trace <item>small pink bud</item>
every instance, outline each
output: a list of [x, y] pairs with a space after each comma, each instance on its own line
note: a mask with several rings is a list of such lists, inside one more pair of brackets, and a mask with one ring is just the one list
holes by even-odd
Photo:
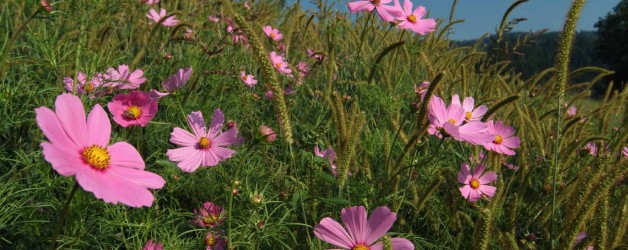
[[239, 192], [238, 189], [234, 188], [232, 191], [233, 196], [237, 196]]
[[174, 56], [170, 53], [167, 53], [165, 56], [166, 59], [171, 60], [173, 57]]
[[226, 125], [228, 129], [235, 127], [237, 127], [237, 123], [234, 121], [231, 120], [227, 122], [227, 125]]
[[258, 135], [261, 141], [267, 143], [272, 143], [276, 138], [276, 134], [270, 127], [263, 125], [258, 128]]
[[52, 11], [52, 7], [48, 0], [41, 0], [40, 3], [44, 10], [49, 13]]

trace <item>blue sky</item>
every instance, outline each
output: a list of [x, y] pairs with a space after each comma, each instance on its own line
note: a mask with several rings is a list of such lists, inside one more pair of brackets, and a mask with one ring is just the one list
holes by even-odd
[[[454, 15], [454, 19], [464, 19], [466, 22], [455, 25], [450, 38], [456, 40], [461, 40], [478, 38], [487, 32], [491, 34], [495, 33], [495, 29], [499, 24], [504, 13], [514, 0], [459, 0]], [[570, 4], [572, 0], [531, 0], [517, 7], [511, 14], [509, 18], [520, 17], [527, 18], [528, 20], [520, 23], [515, 27], [514, 31], [527, 31], [548, 28], [553, 31], [562, 29], [563, 22]], [[578, 30], [595, 30], [594, 25], [600, 17], [604, 16], [616, 6], [621, 0], [588, 0], [581, 14], [581, 18], [578, 24]], [[430, 12], [430, 17], [435, 18], [448, 19], [451, 6], [454, 0], [412, 0], [415, 6], [418, 4], [424, 5]], [[342, 2], [335, 4], [340, 10], [349, 11], [346, 7], [346, 1], [339, 1], [329, 0], [329, 2]], [[301, 5], [305, 8], [313, 8], [313, 5], [307, 0], [301, 0]], [[287, 3], [297, 2], [288, 0]]]

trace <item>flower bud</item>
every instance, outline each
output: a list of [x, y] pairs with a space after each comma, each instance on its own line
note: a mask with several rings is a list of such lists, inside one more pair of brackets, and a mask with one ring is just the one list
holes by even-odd
[[275, 141], [277, 135], [275, 133], [271, 128], [264, 125], [263, 125], [258, 128], [258, 136], [259, 140], [265, 143], [271, 143], [274, 141]]

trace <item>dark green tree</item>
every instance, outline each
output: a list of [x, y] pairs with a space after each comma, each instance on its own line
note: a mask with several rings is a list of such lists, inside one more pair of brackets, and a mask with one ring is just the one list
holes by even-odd
[[[615, 74], [611, 76], [609, 80], [613, 80], [615, 87], [622, 90], [628, 80], [628, 0], [622, 0], [614, 7], [613, 11], [608, 13], [605, 17], [600, 19], [595, 25], [597, 29], [598, 39], [595, 45], [595, 53], [600, 60], [604, 63], [607, 68], [615, 71]], [[597, 87], [605, 89], [607, 85]]]

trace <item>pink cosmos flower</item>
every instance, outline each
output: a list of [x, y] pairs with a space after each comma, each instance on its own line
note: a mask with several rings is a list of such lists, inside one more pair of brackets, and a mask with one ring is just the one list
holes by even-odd
[[[78, 83], [76, 83], [76, 94], [85, 94], [95, 96], [102, 94], [102, 91], [99, 91], [99, 89], [103, 84], [105, 77], [105, 75], [101, 73], [97, 73], [93, 75], [89, 80], [83, 72], [79, 71], [77, 77]], [[64, 85], [67, 91], [72, 92], [75, 84], [73, 78], [69, 77], [64, 77]]]
[[218, 23], [220, 20], [218, 17], [214, 16], [210, 16], [209, 15], [208, 20], [214, 23]]
[[314, 52], [313, 50], [308, 48], [307, 51], [308, 56], [309, 56], [313, 58], [318, 61], [322, 61], [324, 57], [324, 55], [323, 54]]
[[422, 102], [424, 98], [431, 83], [427, 81], [425, 81], [418, 85], [416, 83], [414, 86], [415, 93], [420, 96]]
[[[345, 225], [345, 228], [339, 223], [331, 218], [327, 217], [323, 218], [314, 228], [314, 234], [321, 240], [344, 249], [362, 250], [373, 249], [383, 249], [383, 242], [374, 243], [380, 238], [391, 228], [396, 219], [396, 213], [390, 211], [388, 207], [382, 206], [373, 210], [371, 216], [367, 219], [367, 213], [364, 206], [356, 206], [342, 209], [341, 214], [341, 218]], [[414, 246], [409, 240], [402, 238], [391, 238], [392, 249], [399, 250], [413, 250]]]
[[163, 93], [152, 89], [150, 92], [150, 96], [153, 98], [160, 98], [168, 95], [173, 92], [177, 90], [186, 84], [190, 78], [192, 73], [192, 67], [186, 68], [179, 69], [177, 73], [171, 76], [162, 83], [163, 88], [168, 92]]
[[462, 163], [460, 171], [457, 178], [460, 183], [465, 185], [459, 188], [459, 189], [463, 197], [469, 201], [474, 202], [480, 199], [484, 195], [490, 197], [494, 196], [496, 189], [495, 187], [486, 184], [493, 182], [497, 179], [497, 174], [493, 171], [488, 172], [484, 174], [484, 170], [486, 169], [486, 166], [477, 164], [472, 175], [467, 163]]
[[226, 239], [221, 235], [225, 235], [223, 231], [211, 232], [213, 231], [208, 231], [205, 238], [206, 245], [206, 249], [204, 250], [222, 250], [227, 249], [227, 243]]
[[157, 111], [158, 107], [157, 99], [151, 97], [147, 92], [139, 91], [131, 91], [129, 94], [123, 93], [117, 94], [107, 106], [112, 115], [114, 121], [123, 127], [135, 126], [139, 125], [143, 127], [154, 117]]
[[492, 122], [494, 121], [490, 120], [485, 123], [488, 125], [488, 134], [493, 137], [492, 141], [485, 143], [484, 146], [487, 150], [490, 150], [501, 154], [510, 155], [514, 155], [516, 154], [512, 149], [518, 148], [520, 145], [520, 141], [519, 137], [514, 137], [514, 128], [505, 125], [500, 121]]
[[65, 93], [58, 96], [55, 103], [55, 112], [46, 107], [40, 107], [35, 109], [37, 123], [50, 142], [41, 142], [44, 157], [61, 176], [75, 176], [78, 183], [84, 190], [93, 193], [97, 198], [113, 204], [122, 203], [132, 207], [151, 206], [154, 199], [153, 194], [148, 189], [161, 189], [165, 183], [164, 179], [158, 175], [144, 170], [145, 164], [141, 156], [133, 146], [125, 142], [118, 142], [108, 146], [111, 132], [111, 125], [108, 117], [101, 105], [97, 103], [86, 118], [85, 109], [80, 99], [73, 95]]
[[454, 105], [450, 105], [447, 107], [442, 99], [436, 96], [433, 96], [429, 104], [429, 114], [428, 118], [431, 124], [431, 125], [428, 129], [428, 133], [438, 136], [443, 130], [449, 135], [455, 139], [461, 141], [466, 141], [475, 145], [481, 145], [493, 139], [491, 136], [487, 135], [487, 125], [480, 122], [465, 122], [465, 112], [460, 106]]
[[147, 4], [150, 5], [154, 5], [159, 3], [161, 1], [159, 0], [141, 0], [139, 1]]
[[593, 156], [597, 156], [597, 154], [598, 148], [596, 144], [592, 142], [588, 142], [585, 146], [585, 149], [589, 151], [589, 154]]
[[256, 80], [252, 74], [248, 74], [248, 76], [245, 71], [241, 71], [240, 75], [240, 79], [249, 87], [251, 88], [255, 85], [256, 85], [258, 81]]
[[570, 117], [572, 117], [576, 115], [577, 109], [575, 106], [570, 106], [567, 111], [567, 115]]
[[274, 94], [271, 90], [267, 90], [269, 91], [265, 92], [264, 97], [265, 100], [270, 100], [274, 99]]
[[299, 74], [299, 77], [306, 77], [308, 74], [309, 76], [310, 69], [309, 65], [304, 61], [300, 61], [297, 65], [297, 69]]
[[279, 32], [279, 30], [268, 25], [263, 28], [264, 33], [268, 36], [266, 37], [268, 37], [275, 41], [279, 41], [282, 40], [283, 36], [283, 34]]
[[246, 10], [250, 10], [251, 8], [249, 1], [248, 0], [244, 2], [244, 7]]
[[[408, 29], [412, 30], [416, 33], [423, 35], [427, 33], [435, 31], [436, 23], [434, 19], [421, 19], [426, 13], [425, 7], [419, 5], [413, 12], [412, 9], [412, 2], [408, 0], [404, 0], [404, 3], [402, 13], [395, 18], [401, 21], [398, 25], [399, 28]], [[395, 0], [395, 5], [399, 7], [399, 1]]]
[[293, 72], [292, 71], [288, 66], [283, 56], [279, 55], [274, 51], [270, 53], [270, 59], [273, 66], [282, 74], [290, 74]]
[[384, 21], [388, 22], [392, 22], [395, 18], [395, 16], [403, 15], [402, 14], [401, 10], [392, 6], [384, 5], [391, 2], [393, 0], [368, 0], [366, 1], [357, 1], [348, 3], [348, 7], [351, 13], [355, 13], [359, 11], [365, 11], [372, 12], [375, 8], [378, 14]]
[[258, 129], [258, 137], [261, 142], [267, 143], [271, 143], [276, 140], [276, 138], [277, 134], [269, 127], [264, 125], [261, 125]]
[[187, 115], [188, 124], [193, 130], [193, 134], [178, 127], [174, 128], [169, 141], [179, 146], [180, 148], [167, 150], [167, 155], [171, 161], [178, 162], [178, 167], [185, 172], [193, 172], [200, 167], [215, 166], [226, 159], [231, 157], [236, 151], [224, 147], [235, 144], [238, 140], [237, 135], [238, 131], [236, 126], [226, 130], [223, 134], [222, 129], [224, 118], [224, 114], [219, 108], [214, 111], [209, 129], [207, 129], [201, 112], [193, 112]]
[[156, 242], [151, 239], [152, 240], [149, 240], [143, 248], [143, 250], [163, 250], [163, 244], [158, 242]]
[[224, 213], [223, 208], [211, 202], [205, 202], [202, 207], [198, 210], [194, 209], [195, 219], [191, 221], [192, 224], [199, 227], [208, 227], [213, 228], [223, 223], [224, 217]]
[[[333, 176], [337, 176], [337, 167], [335, 163], [334, 163], [336, 156], [334, 149], [330, 147], [323, 151], [320, 151], [319, 147], [315, 145], [314, 152], [316, 156], [328, 159], [331, 166], [331, 172]], [[350, 175], [350, 174], [351, 173], [347, 174]]]
[[123, 65], [119, 65], [117, 70], [114, 68], [110, 68], [107, 70], [108, 80], [110, 82], [106, 83], [111, 85], [109, 86], [115, 87], [121, 89], [136, 89], [140, 87], [146, 80], [143, 76], [143, 71], [140, 69], [135, 69], [132, 73], [127, 65], [121, 64]]
[[165, 18], [161, 23], [164, 26], [174, 26], [178, 24], [179, 20], [176, 19], [176, 15], [173, 15], [166, 18], [165, 17], [167, 16], [166, 11], [165, 9], [161, 8], [159, 14], [155, 9], [151, 9], [147, 15], [146, 13], [146, 17], [147, 17], [156, 23], [158, 23], [164, 18]]
[[488, 111], [488, 107], [485, 105], [478, 106], [477, 108], [474, 108], [474, 98], [472, 97], [465, 97], [462, 104], [460, 103], [460, 99], [458, 95], [456, 94], [451, 97], [453, 98], [452, 99], [451, 104], [456, 105], [463, 108], [463, 109], [465, 113], [465, 121], [469, 122], [470, 121], [481, 121], [482, 118], [484, 114]]

